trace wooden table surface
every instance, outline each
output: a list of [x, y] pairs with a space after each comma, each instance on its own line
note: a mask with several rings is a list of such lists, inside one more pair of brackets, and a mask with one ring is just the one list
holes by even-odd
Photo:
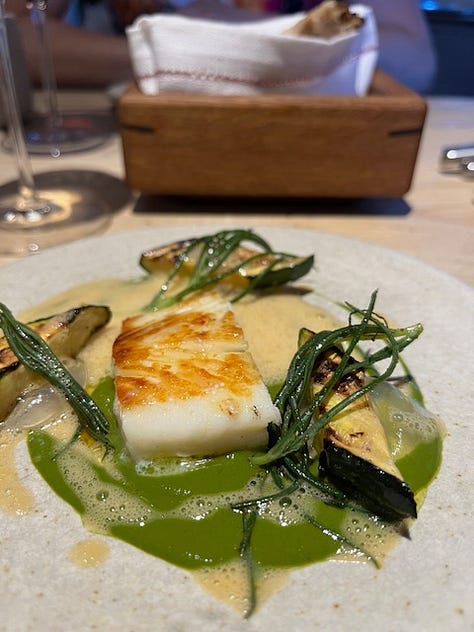
[[[474, 142], [474, 98], [435, 97], [428, 100], [429, 107], [411, 190], [403, 200], [363, 200], [357, 203], [347, 204], [319, 201], [280, 201], [275, 203], [252, 201], [173, 200], [160, 198], [137, 203], [137, 198], [115, 214], [105, 233], [112, 233], [140, 228], [190, 224], [194, 226], [214, 223], [247, 227], [259, 225], [288, 226], [311, 229], [366, 240], [413, 256], [469, 284], [474, 285], [474, 177], [441, 174], [438, 169], [439, 152], [443, 146]], [[33, 169], [37, 172], [55, 169], [87, 168], [100, 170], [123, 178], [124, 172], [121, 146], [119, 137], [113, 137], [108, 143], [92, 151], [61, 156], [57, 159], [48, 157], [32, 158]], [[106, 94], [76, 93], [63, 93], [60, 102], [63, 110], [110, 105]], [[16, 165], [12, 156], [2, 151], [0, 155], [0, 183], [16, 178]], [[15, 261], [15, 257], [0, 256], [0, 266]]]

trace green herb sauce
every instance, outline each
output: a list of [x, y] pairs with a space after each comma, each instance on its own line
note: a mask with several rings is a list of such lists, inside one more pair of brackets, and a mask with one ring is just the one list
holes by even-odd
[[[113, 398], [113, 381], [107, 377], [92, 394], [114, 427], [115, 456], [106, 456], [102, 462], [93, 448], [84, 446], [82, 441], [63, 443], [44, 429], [29, 432], [28, 445], [33, 464], [54, 491], [80, 513], [87, 528], [113, 536], [166, 561], [189, 570], [223, 565], [238, 559], [242, 533], [242, 516], [231, 509], [231, 504], [279, 491], [263, 470], [251, 464], [248, 451], [206, 459], [164, 459], [138, 464], [133, 463], [124, 452], [111, 410]], [[338, 555], [350, 556], [358, 560], [368, 556], [380, 561], [385, 554], [390, 537], [396, 534], [397, 527], [368, 514], [330, 506], [322, 502], [309, 487], [302, 485], [296, 492], [271, 503], [258, 517], [252, 536], [252, 557], [257, 569], [296, 567], [324, 560]], [[440, 467], [442, 441], [440, 433], [436, 431], [430, 441], [420, 435], [415, 445], [410, 434], [410, 452], [396, 462], [409, 484], [420, 499]], [[309, 522], [307, 516], [315, 520], [323, 529]]]

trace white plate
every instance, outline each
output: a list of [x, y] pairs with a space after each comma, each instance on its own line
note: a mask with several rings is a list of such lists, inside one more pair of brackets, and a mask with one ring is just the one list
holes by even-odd
[[[428, 630], [468, 630], [473, 623], [472, 588], [474, 584], [472, 547], [473, 469], [472, 392], [473, 292], [464, 284], [415, 260], [380, 247], [312, 231], [261, 228], [255, 230], [269, 239], [275, 248], [297, 253], [316, 253], [316, 271], [311, 278], [322, 292], [364, 307], [373, 289], [379, 288], [378, 308], [402, 324], [422, 321], [426, 332], [405, 354], [424, 391], [429, 408], [443, 416], [448, 428], [442, 469], [411, 532], [411, 541], [400, 542], [381, 571], [364, 564], [323, 563], [294, 571], [284, 589], [265, 602], [249, 621], [243, 621], [233, 610], [203, 592], [185, 572], [111, 538], [107, 539], [111, 552], [105, 563], [94, 569], [79, 569], [67, 559], [72, 546], [89, 535], [82, 527], [79, 516], [53, 494], [21, 454], [24, 481], [36, 492], [36, 512], [17, 520], [0, 514], [0, 629], [9, 631], [33, 629], [47, 630], [190, 631], [320, 630], [328, 626], [333, 630]], [[17, 312], [80, 282], [110, 276], [129, 278], [139, 274], [138, 257], [143, 249], [184, 237], [209, 233], [220, 227], [189, 228], [175, 227], [89, 239], [60, 247], [0, 269], [0, 300]]]

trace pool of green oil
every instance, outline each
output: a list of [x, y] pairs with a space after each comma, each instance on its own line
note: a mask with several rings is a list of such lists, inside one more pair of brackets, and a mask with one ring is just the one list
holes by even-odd
[[[133, 462], [117, 449], [112, 473], [94, 457], [82, 456], [81, 469], [86, 469], [90, 484], [72, 485], [64, 470], [63, 459], [57, 457], [65, 447], [46, 431], [36, 430], [29, 433], [28, 446], [32, 462], [53, 490], [83, 516], [86, 525], [95, 524], [90, 518], [102, 510], [104, 495], [96, 490], [116, 488], [122, 496], [140, 499], [140, 506], [147, 509], [148, 519], [128, 519], [107, 519], [105, 532], [166, 561], [186, 569], [197, 569], [225, 564], [238, 558], [243, 535], [241, 514], [232, 510], [230, 500], [243, 488], [252, 489], [252, 481], [257, 489], [262, 479], [262, 470], [251, 464], [248, 451], [196, 461], [195, 465], [172, 473], [158, 463], [156, 468], [151, 464], [138, 472]], [[286, 568], [310, 564], [336, 555], [342, 543], [333, 534], [343, 532], [350, 510], [331, 507], [315, 497], [309, 503], [306, 496], [306, 511], [324, 530], [305, 520], [280, 520], [263, 516], [257, 518], [251, 541], [253, 562], [261, 567]], [[421, 443], [397, 464], [405, 479], [416, 494], [426, 489], [436, 475], [441, 461], [442, 439], [438, 437], [428, 443]], [[94, 392], [94, 398], [107, 415], [113, 429], [112, 440], [119, 448], [120, 442], [112, 410], [113, 385], [111, 380], [104, 380]], [[179, 508], [190, 503], [195, 507], [214, 505], [213, 511], [194, 512], [192, 516], [183, 515]]]

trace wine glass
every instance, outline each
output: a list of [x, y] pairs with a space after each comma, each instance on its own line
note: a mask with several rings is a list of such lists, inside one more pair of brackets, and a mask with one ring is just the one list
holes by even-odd
[[[117, 209], [130, 196], [123, 193], [125, 185], [117, 178], [90, 171], [53, 171], [40, 174], [34, 178], [26, 146], [14, 80], [5, 20], [5, 0], [0, 0], [0, 66], [1, 90], [10, 131], [11, 140], [18, 167], [18, 179], [0, 186], [0, 252], [4, 254], [34, 253], [45, 247], [93, 233], [105, 226], [111, 217], [112, 201]], [[119, 201], [113, 199], [113, 193], [118, 190]], [[97, 187], [97, 177], [102, 177], [101, 185]]]
[[[48, 35], [46, 14], [47, 6], [47, 0], [27, 0], [26, 3], [36, 34], [44, 100], [44, 113], [33, 114], [24, 125], [25, 142], [28, 152], [32, 154], [50, 154], [54, 157], [59, 157], [62, 153], [89, 150], [102, 144], [109, 138], [113, 131], [113, 126], [111, 117], [103, 113], [61, 113], [58, 106], [56, 80], [50, 42]], [[11, 149], [12, 142], [9, 138], [4, 145], [6, 149]]]

